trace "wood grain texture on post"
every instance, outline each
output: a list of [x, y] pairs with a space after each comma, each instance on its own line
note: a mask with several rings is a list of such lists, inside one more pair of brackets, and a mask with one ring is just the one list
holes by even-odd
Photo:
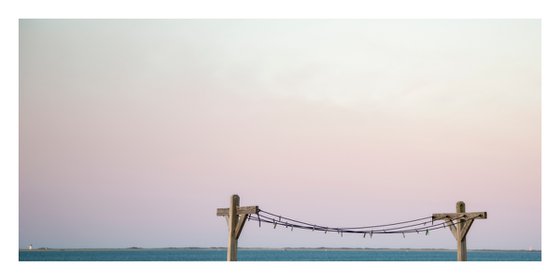
[[[460, 219], [456, 226], [456, 238], [458, 243], [457, 246], [457, 260], [460, 261], [466, 261], [467, 259], [466, 233], [463, 237], [462, 235], [463, 229], [465, 226], [465, 220], [464, 218], [460, 218]], [[456, 210], [457, 214], [460, 214], [465, 213], [466, 209], [465, 204], [463, 201], [458, 201], [456, 204]]]
[[237, 261], [237, 245], [236, 230], [239, 217], [238, 218], [237, 209], [240, 203], [239, 195], [233, 194], [231, 200], [229, 211], [229, 229], [228, 242], [227, 261]]

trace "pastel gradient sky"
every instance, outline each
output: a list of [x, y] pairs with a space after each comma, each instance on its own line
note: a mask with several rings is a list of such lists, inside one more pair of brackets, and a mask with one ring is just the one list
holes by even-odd
[[[216, 217], [216, 208], [228, 206], [230, 194], [239, 193], [242, 205], [257, 205], [272, 212], [330, 226], [356, 226], [391, 222], [455, 211], [455, 201], [465, 200], [468, 211], [488, 211], [488, 219], [475, 221], [468, 238], [468, 248], [503, 249], [541, 248], [541, 215], [540, 20], [20, 20], [20, 180], [19, 247], [111, 247], [226, 246], [227, 228], [223, 217]], [[283, 246], [455, 248], [455, 241], [449, 231], [434, 232], [427, 236], [382, 236], [372, 239], [283, 230], [247, 223], [240, 240], [240, 246], [279, 247]]]

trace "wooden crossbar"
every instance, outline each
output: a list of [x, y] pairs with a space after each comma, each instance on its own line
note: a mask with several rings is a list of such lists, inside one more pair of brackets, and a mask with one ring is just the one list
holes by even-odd
[[432, 216], [432, 220], [442, 220], [449, 219], [453, 220], [464, 219], [487, 219], [487, 212], [470, 212], [468, 213], [441, 213], [433, 214]]
[[[249, 214], [255, 214], [259, 212], [258, 206], [247, 206], [239, 207], [238, 205], [237, 209], [237, 213], [238, 215]], [[217, 216], [228, 216], [229, 214], [229, 209], [231, 208], [218, 208], [217, 211]]]

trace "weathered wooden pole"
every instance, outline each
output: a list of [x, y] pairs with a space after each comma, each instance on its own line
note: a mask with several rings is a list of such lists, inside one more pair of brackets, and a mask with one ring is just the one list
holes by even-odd
[[254, 206], [240, 207], [240, 199], [238, 195], [234, 194], [231, 198], [229, 208], [217, 208], [217, 216], [226, 216], [228, 220], [228, 242], [227, 257], [227, 261], [237, 261], [237, 248], [238, 240], [240, 236], [241, 232], [249, 214], [257, 214], [259, 210], [258, 206]]
[[232, 195], [231, 200], [229, 211], [229, 222], [228, 226], [229, 226], [228, 242], [227, 257], [227, 261], [237, 261], [237, 239], [235, 235], [235, 230], [237, 226], [238, 220], [239, 218], [237, 212], [237, 208], [239, 207], [240, 199], [238, 195]]
[[449, 227], [451, 231], [457, 242], [457, 261], [467, 261], [467, 253], [466, 238], [467, 234], [475, 219], [487, 219], [487, 212], [474, 212], [466, 213], [466, 207], [464, 201], [458, 201], [456, 204], [456, 213], [440, 213], [432, 215], [432, 220], [444, 220]]
[[[467, 259], [466, 232], [464, 238], [456, 238], [457, 240], [457, 260], [460, 261], [466, 261]], [[461, 214], [465, 213], [466, 207], [465, 208], [465, 203], [462, 201], [460, 201], [456, 203], [456, 210], [457, 214]], [[465, 219], [461, 218], [457, 224], [456, 225], [456, 229], [457, 233], [461, 233], [463, 229], [465, 226]]]

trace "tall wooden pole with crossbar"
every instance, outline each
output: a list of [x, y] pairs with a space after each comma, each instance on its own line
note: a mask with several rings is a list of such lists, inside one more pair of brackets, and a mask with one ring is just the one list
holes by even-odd
[[228, 240], [227, 261], [237, 261], [237, 245], [241, 232], [249, 214], [254, 214], [258, 213], [258, 206], [240, 207], [240, 199], [238, 195], [234, 194], [231, 198], [230, 204], [230, 208], [217, 208], [217, 216], [226, 216], [228, 223]]
[[453, 235], [457, 241], [457, 261], [467, 261], [467, 253], [466, 238], [467, 234], [475, 219], [487, 219], [487, 212], [475, 212], [465, 213], [466, 209], [465, 204], [462, 200], [456, 203], [456, 213], [438, 213], [432, 215], [432, 221], [440, 220], [444, 220], [449, 227]]

